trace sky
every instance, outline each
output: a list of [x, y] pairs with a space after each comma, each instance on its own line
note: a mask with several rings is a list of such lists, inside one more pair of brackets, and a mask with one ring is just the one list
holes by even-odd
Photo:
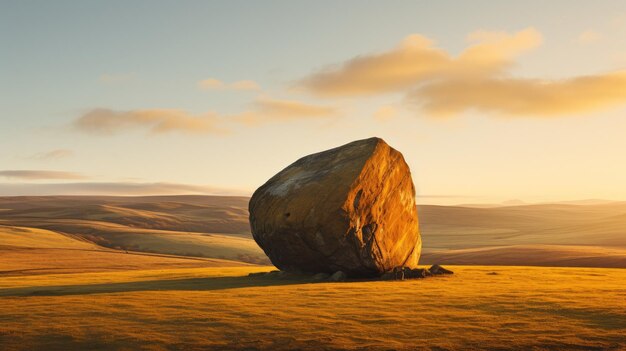
[[585, 199], [626, 200], [626, 2], [513, 1], [339, 1], [16, 1], [0, 0], [0, 195], [99, 194], [122, 195], [173, 194], [226, 194], [249, 195], [273, 175], [302, 156], [377, 135], [402, 153], [411, 169], [419, 203], [438, 204], [565, 201]]

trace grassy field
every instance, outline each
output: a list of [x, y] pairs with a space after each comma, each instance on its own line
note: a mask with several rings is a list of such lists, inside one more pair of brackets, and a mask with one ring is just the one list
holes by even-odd
[[269, 267], [250, 266], [226, 268], [191, 268], [9, 277], [0, 278], [0, 350], [45, 350], [87, 349], [94, 350], [189, 350], [226, 349], [272, 350], [291, 349], [332, 350], [337, 349], [358, 350], [508, 350], [512, 349], [541, 350], [622, 350], [626, 347], [626, 270], [620, 269], [453, 266], [454, 276], [407, 281], [371, 281], [332, 283], [314, 283], [304, 280], [279, 280], [275, 278], [247, 277], [247, 272], [266, 271]]
[[437, 261], [456, 271], [453, 276], [407, 281], [356, 281], [337, 283], [317, 283], [305, 278], [247, 277], [249, 273], [274, 269], [268, 266], [248, 264], [267, 260], [247, 231], [246, 198], [176, 197], [74, 197], [0, 198], [0, 350], [283, 350], [626, 350], [626, 269], [489, 266], [448, 266], [447, 263], [520, 265], [626, 267], [624, 204], [570, 205], [542, 205], [480, 208], [465, 207], [420, 206], [420, 212], [425, 248], [422, 262]]

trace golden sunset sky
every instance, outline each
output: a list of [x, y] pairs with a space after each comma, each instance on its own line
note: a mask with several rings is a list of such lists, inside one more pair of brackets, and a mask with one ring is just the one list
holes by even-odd
[[420, 203], [449, 204], [499, 202], [515, 199], [532, 202], [590, 199], [626, 200], [626, 1], [573, 2], [569, 1], [437, 1], [367, 1], [264, 2], [234, 1], [121, 1], [91, 2], [69, 1], [1, 1], [0, 10], [0, 195], [93, 194], [130, 195], [165, 194], [249, 194], [274, 174], [301, 156], [376, 135], [403, 153], [413, 173]]

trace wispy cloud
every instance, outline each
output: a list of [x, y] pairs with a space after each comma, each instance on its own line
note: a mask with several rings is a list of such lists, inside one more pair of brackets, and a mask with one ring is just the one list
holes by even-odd
[[241, 81], [237, 81], [230, 84], [230, 88], [234, 90], [260, 90], [260, 88], [259, 84], [254, 81], [250, 80], [239, 80]]
[[193, 115], [183, 110], [169, 109], [154, 109], [123, 111], [116, 111], [109, 109], [102, 108], [91, 110], [84, 114], [74, 121], [73, 126], [77, 129], [81, 131], [98, 134], [111, 134], [130, 129], [147, 129], [150, 133], [157, 134], [176, 132], [191, 134], [222, 134], [228, 132], [220, 126], [220, 117], [213, 113], [208, 113], [201, 115]]
[[[510, 70], [515, 66], [517, 56], [540, 45], [543, 37], [536, 29], [529, 28], [512, 34], [501, 32], [478, 31], [468, 35], [469, 46], [456, 57], [435, 46], [430, 39], [417, 34], [409, 36], [395, 49], [383, 53], [359, 56], [339, 65], [332, 66], [307, 77], [298, 82], [299, 86], [314, 94], [329, 97], [368, 95], [398, 92], [406, 94], [408, 102], [423, 108], [425, 112], [434, 115], [446, 115], [457, 114], [467, 110], [475, 110], [503, 115], [522, 116], [554, 116], [589, 112], [626, 104], [626, 70], [558, 79], [533, 79], [512, 77]], [[590, 42], [599, 38], [599, 33], [590, 31], [580, 35], [582, 41]], [[377, 112], [380, 117], [384, 112]]]
[[52, 183], [48, 184], [4, 183], [0, 183], [0, 196], [31, 196], [54, 195], [118, 195], [122, 196], [161, 195], [250, 195], [249, 191], [245, 190], [231, 189], [206, 186], [162, 182], [150, 183], [122, 182], [78, 182], [76, 183]]
[[88, 177], [78, 173], [68, 172], [62, 171], [40, 170], [2, 170], [0, 173], [0, 177], [23, 180], [71, 180], [88, 179]]
[[74, 155], [74, 153], [72, 150], [64, 149], [57, 149], [50, 151], [37, 153], [28, 157], [28, 159], [39, 160], [55, 160], [70, 157]]
[[538, 46], [542, 40], [541, 34], [532, 27], [513, 34], [498, 32], [477, 31], [467, 36], [471, 45], [457, 57], [453, 57], [442, 49], [436, 47], [433, 41], [419, 34], [413, 34], [404, 39], [399, 46], [390, 51], [377, 54], [358, 56], [342, 64], [329, 67], [300, 80], [297, 84], [312, 93], [324, 96], [348, 96], [367, 95], [399, 91], [403, 91], [425, 81], [450, 77], [461, 77], [499, 73], [513, 64], [513, 58], [526, 51]]
[[393, 106], [386, 105], [381, 107], [376, 111], [375, 111], [373, 115], [374, 119], [380, 122], [382, 122], [390, 120], [394, 118], [397, 114], [397, 110], [398, 109]]
[[337, 116], [338, 112], [336, 108], [327, 106], [322, 106], [304, 103], [299, 101], [274, 99], [267, 97], [260, 97], [253, 102], [250, 110], [237, 115], [233, 116], [233, 120], [248, 126], [253, 126], [270, 122], [283, 122], [307, 119], [327, 118]]
[[320, 118], [336, 116], [338, 112], [334, 107], [304, 103], [299, 101], [275, 99], [263, 95], [250, 104], [249, 109], [241, 113], [230, 115], [221, 115], [211, 112], [200, 115], [192, 115], [182, 110], [168, 109], [153, 109], [122, 111], [117, 111], [105, 108], [93, 109], [74, 120], [73, 126], [76, 130], [93, 134], [110, 135], [129, 130], [138, 129], [148, 130], [150, 134], [178, 133], [202, 135], [207, 134], [221, 135], [230, 133], [231, 129], [237, 125], [255, 126], [261, 124], [271, 122], [287, 122], [299, 120]]
[[498, 78], [471, 79], [465, 80], [444, 80], [423, 86], [412, 92], [409, 98], [416, 104], [420, 105], [428, 112], [434, 115], [452, 115], [471, 109], [495, 113], [503, 115], [526, 116], [552, 116], [581, 113], [610, 107], [626, 103], [626, 71], [622, 71], [592, 76], [584, 76], [555, 81], [532, 79]]
[[239, 115], [235, 116], [235, 120], [246, 125], [257, 125], [262, 123], [271, 122], [290, 121], [306, 119], [326, 118], [336, 116], [338, 112], [336, 108], [332, 107], [309, 104], [297, 101], [276, 99], [265, 97], [260, 97], [253, 102], [250, 110]]
[[260, 90], [259, 84], [254, 81], [250, 80], [243, 80], [237, 81], [230, 83], [224, 83], [223, 81], [213, 78], [202, 80], [197, 83], [198, 88], [205, 90], [234, 90], [238, 91], [255, 90]]
[[221, 89], [226, 85], [221, 81], [216, 79], [210, 78], [208, 79], [202, 80], [197, 83], [198, 88], [210, 90], [211, 89]]

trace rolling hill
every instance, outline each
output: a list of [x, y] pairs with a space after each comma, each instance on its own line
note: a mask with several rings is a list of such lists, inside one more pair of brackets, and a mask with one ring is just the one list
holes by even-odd
[[[0, 197], [0, 224], [6, 233], [0, 237], [0, 245], [30, 247], [35, 239], [42, 243], [53, 235], [73, 241], [75, 245], [91, 245], [105, 249], [227, 260], [256, 264], [269, 264], [268, 259], [250, 236], [247, 210], [248, 198], [219, 196], [153, 196], [131, 197], [87, 196], [45, 196], [41, 197]], [[423, 243], [422, 263], [518, 265], [584, 266], [595, 267], [626, 267], [626, 202], [591, 202], [502, 206], [488, 205], [446, 206], [422, 205], [418, 206]]]
[[88, 196], [46, 196], [44, 197], [8, 197], [0, 198], [0, 225], [44, 229], [50, 232], [60, 233], [110, 249], [194, 257], [212, 258], [259, 264], [269, 264], [268, 260], [262, 251], [250, 237], [247, 215], [247, 197], [193, 196], [108, 197]]
[[587, 205], [569, 204], [546, 204], [492, 207], [433, 206], [425, 205], [419, 207], [420, 223], [423, 235], [424, 247], [422, 262], [426, 263], [443, 262], [453, 264], [484, 264], [599, 267], [626, 267], [626, 202], [604, 202]]

